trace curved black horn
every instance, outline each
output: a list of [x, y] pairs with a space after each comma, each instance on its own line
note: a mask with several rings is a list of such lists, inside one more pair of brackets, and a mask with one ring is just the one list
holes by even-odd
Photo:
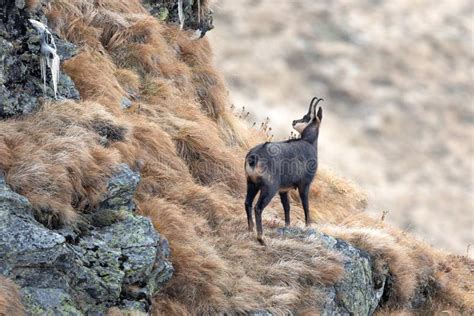
[[[318, 99], [315, 105], [316, 107], [318, 105], [320, 101], [325, 101], [323, 100], [325, 99], [321, 98], [319, 99]], [[313, 98], [313, 100], [314, 100], [314, 99]]]
[[311, 106], [313, 106], [313, 104], [315, 100], [319, 100], [319, 98], [317, 97], [315, 97], [311, 100], [310, 105]]

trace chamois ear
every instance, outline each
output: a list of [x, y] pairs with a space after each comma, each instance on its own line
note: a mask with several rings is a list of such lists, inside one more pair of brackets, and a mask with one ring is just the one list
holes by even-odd
[[319, 107], [319, 109], [317, 113], [317, 118], [320, 123], [322, 120], [323, 115], [323, 111], [322, 107]]
[[[322, 117], [322, 111], [321, 107], [319, 110], [317, 115], [316, 113], [317, 105], [320, 103], [318, 102], [324, 101], [324, 99], [315, 97], [311, 102], [311, 108], [310, 106], [311, 115], [311, 119], [321, 121]], [[316, 103], [315, 101], [316, 99]], [[320, 115], [321, 117], [319, 117]]]

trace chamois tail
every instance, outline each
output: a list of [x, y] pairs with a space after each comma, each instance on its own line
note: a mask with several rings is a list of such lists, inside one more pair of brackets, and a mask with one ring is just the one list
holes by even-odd
[[252, 168], [256, 168], [255, 167], [257, 164], [258, 160], [258, 156], [254, 154], [252, 154], [248, 156], [246, 160], [247, 161], [247, 165]]
[[258, 156], [254, 154], [251, 154], [246, 157], [245, 164], [245, 169], [247, 177], [254, 182], [255, 182], [257, 178], [261, 176], [261, 175], [258, 168]]

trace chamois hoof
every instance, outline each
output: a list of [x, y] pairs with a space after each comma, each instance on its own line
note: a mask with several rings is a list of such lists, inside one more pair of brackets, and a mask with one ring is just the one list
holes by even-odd
[[262, 245], [265, 245], [265, 242], [262, 236], [258, 236], [260, 237], [257, 237], [258, 242]]

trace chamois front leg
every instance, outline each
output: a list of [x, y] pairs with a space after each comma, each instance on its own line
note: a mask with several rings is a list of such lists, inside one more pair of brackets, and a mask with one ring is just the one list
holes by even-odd
[[263, 236], [262, 215], [264, 208], [269, 204], [271, 200], [277, 192], [277, 189], [269, 187], [270, 186], [264, 186], [261, 190], [260, 195], [255, 207], [255, 212], [257, 231], [257, 240], [262, 244], [264, 244]]
[[305, 217], [305, 223], [307, 227], [311, 224], [311, 220], [309, 210], [309, 195], [310, 185], [312, 184], [305, 184], [300, 186], [299, 185], [298, 189], [301, 201], [303, 206]]
[[254, 225], [252, 217], [252, 210], [253, 202], [259, 190], [256, 184], [249, 180], [247, 180], [247, 193], [245, 203], [245, 207], [247, 215], [248, 224], [248, 228], [249, 232], [253, 232]]
[[288, 196], [288, 192], [280, 192], [280, 196], [281, 202], [283, 206], [285, 218], [285, 225], [286, 227], [290, 226], [290, 205]]

